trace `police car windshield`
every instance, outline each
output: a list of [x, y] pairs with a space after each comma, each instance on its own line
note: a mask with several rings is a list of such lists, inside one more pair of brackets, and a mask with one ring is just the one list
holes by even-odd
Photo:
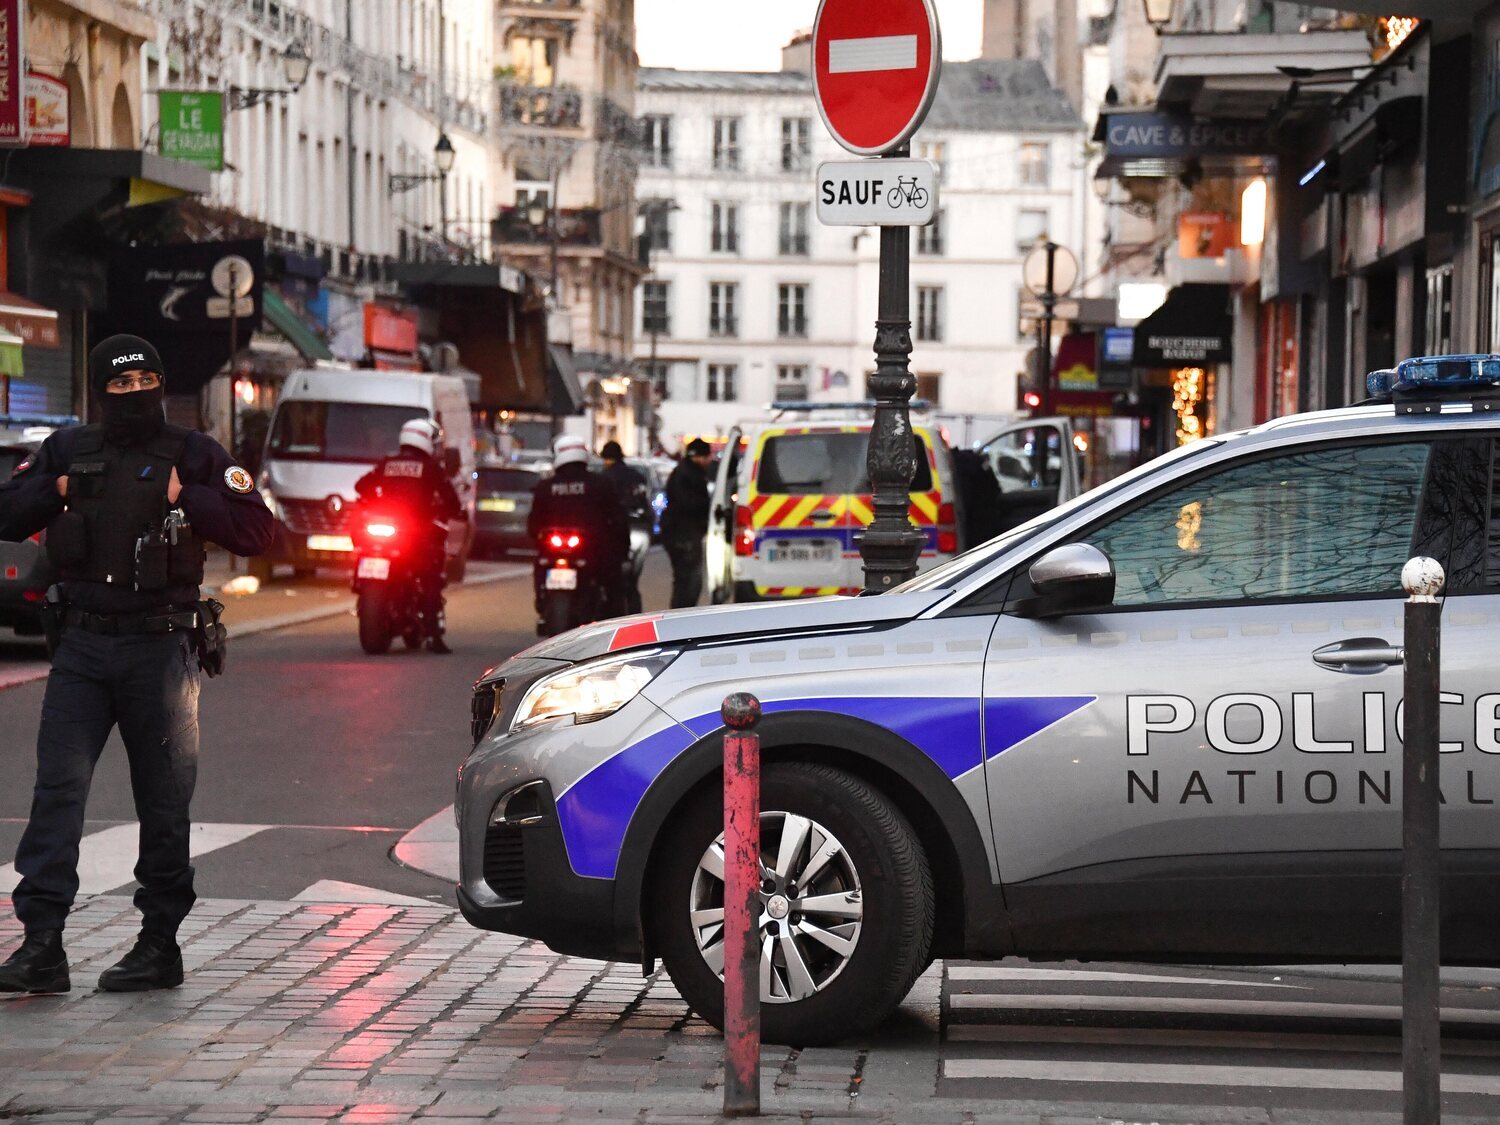
[[372, 463], [398, 452], [400, 428], [409, 419], [428, 417], [428, 412], [419, 406], [299, 400], [283, 401], [277, 412], [268, 445], [268, 454], [272, 459]]
[[1178, 448], [1098, 486], [1007, 531], [998, 536], [895, 588], [889, 593], [951, 589], [1018, 543], [1078, 511], [1106, 499], [1144, 477], [1157, 473], [1183, 460], [1201, 455], [1225, 442], [1226, 437], [1206, 438]]

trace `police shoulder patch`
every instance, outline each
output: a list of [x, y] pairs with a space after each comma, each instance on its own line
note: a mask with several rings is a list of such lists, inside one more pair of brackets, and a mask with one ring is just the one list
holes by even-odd
[[250, 475], [243, 467], [233, 466], [225, 471], [224, 478], [226, 486], [232, 491], [239, 494], [247, 494], [253, 490], [253, 481]]

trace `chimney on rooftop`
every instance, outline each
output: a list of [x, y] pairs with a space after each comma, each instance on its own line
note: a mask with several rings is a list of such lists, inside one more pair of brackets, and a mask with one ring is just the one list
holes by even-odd
[[813, 74], [812, 38], [812, 30], [809, 28], [798, 31], [782, 49], [781, 71]]

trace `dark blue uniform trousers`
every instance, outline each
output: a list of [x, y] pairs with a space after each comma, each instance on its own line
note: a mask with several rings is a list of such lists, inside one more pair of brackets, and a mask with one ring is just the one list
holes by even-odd
[[105, 637], [72, 627], [62, 637], [46, 687], [37, 750], [38, 768], [30, 819], [18, 846], [15, 866], [22, 879], [12, 895], [16, 914], [27, 931], [62, 929], [79, 886], [77, 868], [88, 793], [93, 772], [112, 728], [118, 724], [127, 753], [140, 834], [135, 905], [144, 914], [143, 930], [173, 937], [195, 901], [190, 853], [189, 803], [195, 786], [199, 738], [198, 716], [199, 670], [191, 637], [181, 633]]

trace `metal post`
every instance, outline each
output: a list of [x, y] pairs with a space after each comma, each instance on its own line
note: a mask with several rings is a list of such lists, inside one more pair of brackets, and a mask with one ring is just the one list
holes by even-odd
[[1445, 583], [1443, 567], [1434, 559], [1416, 556], [1402, 570], [1402, 583], [1406, 591], [1403, 725], [1402, 1024], [1404, 1119], [1406, 1125], [1433, 1125], [1440, 1120], [1441, 1060], [1439, 904], [1441, 868], [1439, 767], [1440, 637], [1441, 604], [1437, 598]]
[[1057, 300], [1055, 289], [1055, 261], [1057, 245], [1049, 240], [1045, 243], [1046, 257], [1046, 285], [1041, 297], [1043, 306], [1042, 329], [1039, 344], [1039, 356], [1042, 368], [1040, 373], [1042, 416], [1050, 417], [1054, 412], [1052, 345], [1053, 315]]
[[754, 729], [761, 715], [761, 703], [749, 693], [735, 693], [726, 698], [720, 712], [729, 732], [724, 739], [724, 995], [725, 1077], [723, 1111], [725, 1116], [758, 1116], [760, 1111], [760, 947], [758, 937], [761, 912], [760, 877], [760, 740]]
[[[915, 576], [925, 536], [909, 522], [910, 487], [918, 468], [908, 406], [916, 385], [908, 361], [912, 350], [909, 283], [910, 233], [906, 226], [883, 226], [880, 231], [879, 288], [875, 343], [876, 371], [870, 381], [876, 404], [868, 452], [868, 472], [873, 494], [874, 519], [860, 540], [867, 592], [881, 593]], [[909, 157], [910, 147], [905, 144], [886, 157]]]
[[238, 341], [237, 337], [238, 273], [236, 264], [232, 259], [229, 264], [229, 334], [230, 344], [228, 388], [229, 392], [228, 415], [228, 451], [232, 460], [238, 461], [237, 445], [237, 363]]

